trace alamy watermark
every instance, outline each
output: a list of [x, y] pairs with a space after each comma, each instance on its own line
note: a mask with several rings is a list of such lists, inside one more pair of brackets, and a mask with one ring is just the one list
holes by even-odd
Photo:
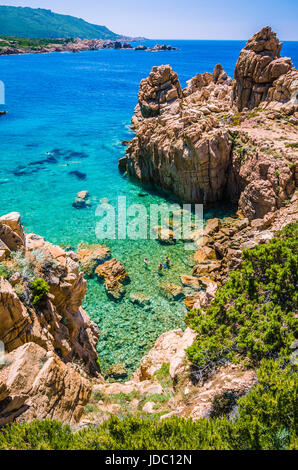
[[0, 343], [0, 366], [6, 365], [5, 364], [5, 349], [4, 344], [1, 340]]
[[5, 103], [5, 87], [4, 82], [0, 81], [0, 105], [4, 105]]
[[298, 80], [295, 80], [291, 85], [292, 89], [295, 89], [291, 96], [291, 100], [290, 100], [293, 104], [297, 105], [298, 103]]
[[[154, 204], [146, 205], [141, 203], [128, 205], [126, 196], [119, 196], [115, 206], [105, 201], [97, 206], [95, 214], [98, 219], [95, 231], [97, 239], [102, 240], [106, 239], [115, 240], [158, 240], [166, 242], [171, 240], [176, 241], [180, 240], [191, 243], [203, 231], [203, 205], [199, 204], [194, 205], [188, 204], [181, 205], [177, 204]], [[194, 249], [189, 244], [185, 244], [186, 249]]]

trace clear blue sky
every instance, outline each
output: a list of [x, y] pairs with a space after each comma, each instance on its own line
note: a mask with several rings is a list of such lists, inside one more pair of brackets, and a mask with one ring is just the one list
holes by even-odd
[[282, 40], [298, 40], [298, 0], [252, 0], [245, 2], [238, 0], [154, 0], [147, 1], [139, 0], [38, 0], [8, 1], [0, 2], [1, 5], [24, 6], [46, 8], [58, 13], [67, 14], [79, 17], [96, 24], [105, 25], [115, 32], [131, 36], [143, 36], [156, 39], [247, 39], [263, 26], [270, 25]]

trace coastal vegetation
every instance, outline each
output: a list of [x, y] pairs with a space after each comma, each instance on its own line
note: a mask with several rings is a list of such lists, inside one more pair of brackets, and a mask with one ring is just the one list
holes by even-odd
[[0, 8], [0, 31], [2, 36], [14, 36], [28, 38], [70, 38], [75, 37], [89, 39], [108, 39], [115, 40], [120, 36], [112, 32], [105, 26], [90, 24], [82, 19], [67, 15], [63, 15], [54, 13], [50, 10], [42, 9], [34, 9], [27, 7], [15, 7], [2, 5]]
[[57, 45], [61, 45], [73, 43], [74, 40], [70, 38], [66, 39], [52, 39], [30, 38], [26, 38], [10, 36], [0, 36], [0, 53], [5, 48], [9, 47], [9, 48], [18, 50], [21, 49], [24, 51], [28, 50], [33, 51], [37, 51], [42, 48], [52, 46], [53, 44]]
[[37, 306], [44, 300], [50, 289], [48, 283], [44, 280], [40, 278], [36, 278], [31, 284], [30, 287], [32, 291], [33, 298], [32, 303], [35, 306]]
[[231, 273], [230, 278], [219, 291], [207, 311], [197, 310], [191, 311], [186, 318], [186, 323], [198, 333], [197, 341], [188, 349], [188, 359], [202, 369], [225, 360], [231, 360], [235, 362], [244, 361], [249, 366], [257, 366], [263, 358], [275, 357], [281, 353], [288, 357], [291, 350], [291, 345], [298, 333], [298, 323], [295, 313], [298, 296], [297, 291], [298, 275], [298, 224], [291, 224], [267, 244], [257, 246], [250, 250], [245, 250], [242, 255], [243, 264], [241, 269]]

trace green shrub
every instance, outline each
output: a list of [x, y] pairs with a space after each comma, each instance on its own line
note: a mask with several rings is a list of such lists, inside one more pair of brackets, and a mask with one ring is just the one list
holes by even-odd
[[36, 278], [32, 283], [31, 281], [30, 287], [32, 292], [33, 298], [32, 303], [34, 306], [38, 306], [44, 299], [48, 292], [49, 292], [50, 288], [47, 282], [40, 278]]
[[4, 264], [0, 263], [0, 277], [4, 277], [2, 278], [7, 279], [8, 275], [8, 270], [6, 266]]
[[232, 424], [227, 421], [216, 421], [201, 420], [195, 423], [191, 420], [187, 420], [175, 418], [159, 421], [154, 417], [150, 418], [144, 418], [133, 416], [123, 420], [113, 417], [104, 423], [96, 429], [88, 428], [77, 433], [74, 437], [72, 448], [82, 450], [86, 449], [97, 450], [164, 450], [221, 449], [230, 448], [227, 438]]
[[231, 360], [235, 362], [248, 358], [252, 365], [257, 366], [263, 358], [276, 357], [282, 351], [287, 357], [290, 353], [290, 346], [297, 335], [297, 326], [298, 321], [294, 314], [298, 298], [297, 284], [298, 276], [298, 245], [297, 240], [298, 224], [291, 224], [269, 243], [243, 252], [243, 261], [242, 268], [232, 273], [229, 281], [218, 291], [215, 299], [205, 314], [199, 310], [190, 312], [186, 318], [186, 323], [198, 333], [197, 341], [187, 350], [188, 359], [202, 369], [223, 360]]
[[68, 426], [64, 426], [59, 422], [45, 420], [47, 421], [35, 421], [31, 423], [19, 424], [14, 424], [0, 429], [0, 450], [65, 450], [69, 448], [72, 442], [73, 438], [70, 427]]
[[298, 148], [298, 142], [294, 142], [296, 143], [288, 143], [284, 146], [287, 148], [291, 148], [296, 149]]
[[258, 372], [258, 383], [247, 396], [239, 400], [239, 415], [235, 423], [239, 449], [252, 449], [256, 450], [260, 449], [267, 450], [271, 449], [280, 450], [285, 449], [289, 446], [290, 442], [294, 443], [293, 438], [297, 435], [298, 427], [298, 373], [297, 368], [285, 363], [283, 359], [277, 361], [271, 360], [263, 360], [260, 368]]
[[241, 113], [238, 113], [230, 117], [232, 125], [237, 126], [239, 126], [241, 122], [241, 117], [242, 117]]
[[211, 416], [215, 418], [220, 418], [224, 416], [228, 416], [232, 411], [237, 402], [237, 395], [232, 391], [224, 391], [223, 393], [215, 395], [213, 398], [212, 403], [212, 407]]

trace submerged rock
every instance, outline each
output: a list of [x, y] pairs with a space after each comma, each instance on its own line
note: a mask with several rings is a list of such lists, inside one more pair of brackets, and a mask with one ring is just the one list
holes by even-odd
[[175, 235], [173, 231], [169, 229], [165, 228], [161, 226], [157, 226], [152, 228], [152, 233], [157, 237], [158, 241], [162, 244], [171, 244], [175, 243]]
[[124, 285], [130, 282], [130, 278], [126, 272], [124, 267], [121, 262], [114, 258], [98, 266], [95, 272], [100, 279], [104, 279], [105, 288], [109, 297], [113, 300], [117, 301], [121, 300], [124, 295], [126, 291]]
[[130, 301], [134, 304], [141, 306], [149, 305], [150, 303], [150, 298], [146, 293], [142, 292], [138, 292], [130, 294]]
[[198, 280], [197, 278], [192, 276], [182, 275], [181, 277], [180, 275], [181, 282], [184, 286], [189, 287], [190, 287], [195, 290], [199, 290], [200, 289], [200, 285]]
[[75, 200], [72, 206], [78, 209], [82, 209], [90, 206], [89, 192], [87, 191], [81, 191], [79, 192], [78, 192]]
[[98, 265], [103, 263], [108, 260], [111, 256], [110, 249], [104, 245], [100, 245], [94, 244], [92, 245], [88, 245], [84, 248], [79, 249], [77, 254], [81, 269], [85, 275], [90, 277], [95, 274], [95, 271]]
[[159, 287], [162, 295], [169, 300], [175, 300], [175, 301], [179, 300], [184, 297], [184, 295], [183, 290], [181, 286], [178, 286], [172, 283], [162, 283]]

